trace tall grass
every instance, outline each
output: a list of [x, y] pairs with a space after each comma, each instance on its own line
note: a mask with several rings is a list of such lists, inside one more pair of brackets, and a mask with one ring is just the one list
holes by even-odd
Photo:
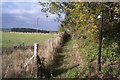
[[[27, 67], [24, 67], [24, 66], [28, 60], [32, 57], [33, 53], [33, 47], [29, 47], [25, 49], [24, 50], [24, 46], [23, 48], [19, 48], [13, 49], [14, 50], [10, 53], [12, 54], [3, 54], [2, 57], [3, 61], [2, 68], [3, 72], [2, 70], [2, 77], [5, 78], [33, 78], [35, 77], [34, 66], [34, 62], [32, 61], [29, 63]], [[47, 75], [45, 74], [48, 74], [48, 67], [52, 64], [53, 64], [56, 51], [61, 45], [62, 44], [63, 34], [58, 34], [60, 35], [56, 35], [54, 38], [50, 39], [43, 44], [39, 44], [38, 51], [38, 55], [40, 58], [40, 63], [44, 63], [42, 65], [42, 67], [43, 65], [42, 70], [40, 69], [43, 75], [46, 77]]]

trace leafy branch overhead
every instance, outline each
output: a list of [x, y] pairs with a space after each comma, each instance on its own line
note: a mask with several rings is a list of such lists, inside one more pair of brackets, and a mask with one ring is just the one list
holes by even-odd
[[[114, 69], [116, 65], [112, 66], [108, 66], [116, 63], [117, 61], [119, 64], [120, 60], [120, 26], [119, 28], [120, 22], [120, 2], [103, 2], [105, 3], [97, 2], [50, 2], [46, 3], [40, 3], [42, 6], [42, 11], [43, 11], [47, 13], [56, 14], [58, 15], [57, 19], [60, 19], [61, 16], [65, 15], [64, 21], [63, 19], [61, 22], [61, 24], [59, 28], [59, 32], [66, 32], [69, 34], [70, 34], [72, 40], [71, 40], [76, 47], [77, 45], [76, 51], [77, 49], [81, 57], [85, 60], [86, 64], [92, 66], [91, 64], [94, 63], [97, 59], [98, 48], [99, 42], [99, 22], [98, 15], [99, 17], [101, 10], [103, 13], [103, 31], [102, 29], [103, 35], [103, 40], [101, 58], [102, 58], [101, 61], [103, 69], [102, 70], [103, 76], [110, 75], [114, 76], [115, 77], [120, 75], [119, 71], [118, 70], [120, 69], [114, 70]], [[113, 70], [114, 72], [113, 72], [109, 70]], [[85, 72], [85, 71], [82, 70], [82, 72]], [[119, 72], [116, 73], [116, 70], [117, 71]], [[69, 43], [68, 45], [70, 45]], [[93, 66], [95, 66], [94, 64]], [[86, 73], [82, 73], [84, 74]]]
[[[112, 24], [117, 23], [120, 21], [119, 15], [120, 17], [119, 4], [118, 2], [109, 3], [111, 2], [107, 3], [102, 3], [86, 2], [85, 3], [79, 2], [48, 2], [44, 3], [40, 2], [40, 3], [42, 6], [42, 11], [47, 13], [56, 14], [59, 16], [56, 18], [63, 16], [61, 15], [65, 14], [65, 18], [61, 25], [60, 30], [64, 30], [65, 29], [63, 28], [68, 28], [70, 30], [71, 34], [72, 35], [76, 33], [77, 31], [81, 30], [81, 33], [85, 32], [83, 31], [90, 33], [99, 32], [97, 31], [98, 21], [97, 17], [100, 13], [100, 11], [103, 11], [104, 15], [104, 25], [108, 24], [112, 25], [111, 23], [113, 22], [114, 23]], [[62, 27], [63, 29], [61, 29]]]

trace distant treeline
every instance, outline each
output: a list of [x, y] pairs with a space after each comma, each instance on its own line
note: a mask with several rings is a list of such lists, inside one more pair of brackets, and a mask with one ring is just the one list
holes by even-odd
[[36, 33], [34, 32], [41, 33], [56, 33], [58, 31], [50, 31], [44, 30], [40, 30], [29, 28], [17, 28], [5, 29], [3, 27], [2, 31], [13, 32], [32, 32]]

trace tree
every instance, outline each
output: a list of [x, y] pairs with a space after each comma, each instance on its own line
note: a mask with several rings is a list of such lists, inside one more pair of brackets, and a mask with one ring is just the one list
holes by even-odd
[[[104, 11], [104, 24], [106, 27], [106, 24], [110, 24], [115, 21], [118, 23], [120, 19], [119, 18], [120, 13], [119, 10], [119, 3], [114, 2], [112, 3], [97, 3], [91, 2], [93, 3], [88, 2], [84, 3], [80, 2], [75, 3], [77, 2], [49, 2], [45, 3], [39, 3], [43, 6], [42, 11], [46, 12], [47, 13], [57, 14], [59, 18], [63, 12], [65, 15], [65, 19], [62, 23], [63, 26], [67, 28], [71, 31], [71, 35], [74, 36], [77, 31], [81, 32], [82, 33], [86, 33], [87, 35], [87, 31], [89, 33], [99, 32], [97, 30], [98, 22], [97, 17], [102, 9], [103, 13]], [[59, 19], [58, 17], [57, 19]]]
[[70, 36], [71, 34], [72, 39], [76, 41], [75, 44], [77, 43], [79, 47], [78, 48], [80, 52], [81, 53], [85, 55], [87, 57], [83, 57], [86, 59], [91, 62], [91, 61], [95, 60], [97, 55], [96, 56], [97, 50], [98, 41], [99, 27], [99, 21], [97, 18], [101, 11], [103, 12], [103, 39], [104, 37], [103, 44], [103, 51], [102, 58], [105, 63], [110, 64], [114, 62], [115, 61], [119, 61], [120, 59], [119, 52], [120, 54], [120, 27], [119, 29], [120, 21], [120, 2], [107, 2], [103, 3], [97, 2], [98, 3], [90, 2], [49, 2], [49, 6], [48, 3], [41, 3], [42, 6], [43, 4], [43, 11], [47, 13], [58, 14], [58, 16], [59, 18], [62, 14], [63, 13], [65, 14], [65, 18], [64, 21], [60, 22], [62, 23], [59, 29], [59, 31], [64, 31], [69, 32]]

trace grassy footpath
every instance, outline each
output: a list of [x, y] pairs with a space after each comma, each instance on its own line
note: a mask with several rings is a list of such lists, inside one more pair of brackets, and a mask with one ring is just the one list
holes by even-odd
[[[62, 46], [63, 47], [59, 49], [56, 55], [55, 63], [52, 67], [52, 69], [53, 77], [60, 78], [73, 78], [71, 79], [76, 78], [98, 78], [98, 66], [97, 59], [98, 47], [97, 43], [94, 43], [92, 38], [90, 37], [87, 38], [87, 39], [83, 41], [79, 41], [79, 45], [75, 44], [75, 40], [71, 40], [70, 38], [70, 40], [65, 42], [66, 43]], [[120, 79], [120, 74], [119, 72], [120, 70], [118, 66], [119, 66], [119, 62], [116, 61], [118, 60], [114, 61], [118, 63], [113, 64], [107, 64], [107, 62], [105, 63], [103, 63], [104, 59], [103, 58], [107, 59], [109, 57], [104, 56], [104, 50], [107, 50], [105, 49], [104, 48], [104, 40], [103, 42], [103, 49], [104, 49], [102, 53], [102, 66], [101, 77], [104, 78], [116, 78]], [[111, 62], [109, 61], [108, 61], [109, 63]], [[109, 48], [112, 49], [114, 48]], [[116, 57], [111, 57], [114, 58]], [[107, 56], [109, 56], [108, 54]], [[111, 59], [110, 57], [109, 59]]]
[[74, 49], [74, 45], [72, 40], [70, 40], [64, 44], [62, 48], [58, 50], [57, 55], [56, 53], [55, 64], [53, 66], [53, 77], [62, 78], [76, 78], [76, 76], [80, 75], [78, 74], [81, 64], [82, 61], [79, 54], [78, 53], [76, 49]]

